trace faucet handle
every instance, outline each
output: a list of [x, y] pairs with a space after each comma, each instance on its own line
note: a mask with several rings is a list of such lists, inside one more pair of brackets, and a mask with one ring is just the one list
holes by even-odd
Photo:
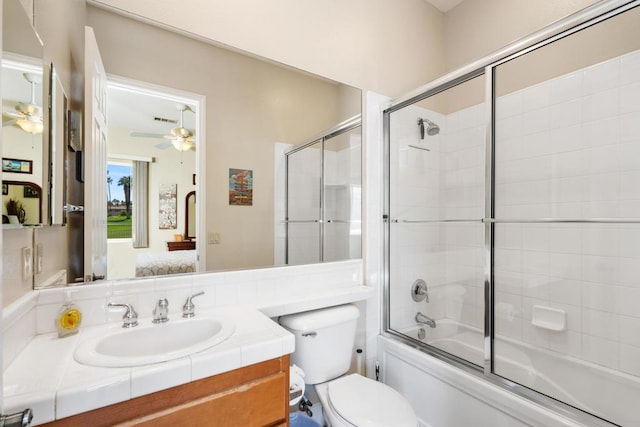
[[428, 303], [429, 301], [428, 290], [427, 285], [425, 281], [421, 279], [417, 279], [412, 285], [411, 290], [411, 295], [413, 300], [417, 302], [424, 300]]
[[138, 325], [137, 316], [138, 316], [132, 305], [130, 304], [108, 303], [108, 307], [111, 308], [117, 307], [125, 308], [125, 312], [122, 318], [123, 322], [122, 328], [129, 328], [134, 327]]
[[192, 301], [192, 299], [198, 296], [200, 296], [204, 294], [204, 290], [200, 292], [195, 294], [188, 297], [186, 300], [185, 304], [183, 306], [183, 312], [182, 317], [185, 318], [191, 318], [195, 316], [195, 306]]

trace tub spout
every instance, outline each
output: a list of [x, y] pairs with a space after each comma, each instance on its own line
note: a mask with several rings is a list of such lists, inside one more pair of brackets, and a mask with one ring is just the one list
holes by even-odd
[[425, 315], [420, 312], [418, 312], [415, 317], [415, 321], [420, 324], [424, 324], [430, 326], [428, 327], [434, 328], [437, 326], [435, 320]]

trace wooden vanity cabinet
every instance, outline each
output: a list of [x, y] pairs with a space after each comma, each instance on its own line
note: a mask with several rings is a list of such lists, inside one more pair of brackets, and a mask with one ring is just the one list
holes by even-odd
[[45, 424], [45, 426], [157, 426], [287, 426], [289, 418], [289, 355], [281, 357], [161, 391]]

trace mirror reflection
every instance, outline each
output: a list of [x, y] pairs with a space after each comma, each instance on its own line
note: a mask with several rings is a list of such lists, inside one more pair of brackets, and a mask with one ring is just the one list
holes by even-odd
[[41, 223], [42, 199], [42, 192], [41, 187], [34, 183], [29, 182], [9, 181], [2, 181], [2, 188], [3, 224], [20, 225], [35, 225]]
[[185, 234], [184, 236], [185, 240], [191, 240], [195, 239], [196, 233], [196, 195], [195, 190], [187, 194], [185, 204]]
[[44, 129], [43, 88], [42, 46], [19, 2], [3, 2], [3, 35], [2, 86], [2, 134], [3, 138], [2, 157], [3, 202], [2, 206], [3, 224], [6, 215], [14, 224], [17, 216], [19, 224], [37, 224], [43, 222], [41, 215], [41, 188], [46, 187], [48, 171], [44, 164], [47, 150], [43, 136]]
[[[285, 256], [282, 239], [285, 181], [277, 178], [284, 175], [285, 153], [280, 146], [293, 147], [305, 142], [360, 112], [361, 92], [354, 88], [204, 43], [100, 9], [87, 6], [88, 25], [93, 27], [107, 74], [116, 76], [109, 85], [129, 84], [138, 88], [121, 91], [110, 90], [108, 100], [108, 157], [112, 162], [143, 158], [148, 162], [148, 192], [146, 198], [134, 190], [136, 179], [131, 180], [131, 216], [127, 210], [118, 177], [112, 177], [111, 191], [121, 195], [110, 198], [111, 225], [116, 219], [131, 220], [132, 237], [108, 238], [107, 279], [135, 277], [142, 257], [146, 267], [152, 258], [185, 263], [185, 259], [173, 260], [181, 252], [193, 251], [199, 255], [199, 271], [208, 271], [281, 265]], [[327, 247], [333, 246], [331, 260], [360, 257], [359, 208], [353, 211], [359, 226], [353, 227], [336, 222], [345, 218], [334, 218], [336, 223], [327, 227]], [[350, 191], [360, 186], [360, 147], [358, 143], [348, 152], [352, 161], [339, 164], [341, 175], [329, 179], [326, 193], [336, 200], [340, 184]], [[191, 58], [198, 58], [198, 67], [185, 67], [162, 56], [149, 51], [144, 41], [150, 39], [158, 46], [171, 46]], [[250, 178], [250, 187], [242, 191], [243, 203], [233, 198], [235, 170]], [[148, 230], [148, 243], [135, 247], [136, 228]], [[136, 205], [149, 207], [141, 225], [136, 226]], [[194, 206], [187, 203], [187, 195], [195, 191], [203, 195]], [[168, 138], [182, 136], [186, 144], [181, 150]], [[164, 200], [169, 200], [168, 208], [176, 214], [167, 221]], [[340, 151], [345, 147], [337, 142], [330, 152]], [[182, 135], [178, 130], [183, 128], [188, 132]]]
[[[111, 82], [108, 89], [107, 190], [107, 279], [113, 279], [192, 272], [196, 271], [195, 258], [195, 232], [189, 240], [185, 237], [186, 219], [185, 200], [188, 193], [194, 192], [193, 176], [196, 170], [197, 136], [195, 119], [198, 109], [197, 104], [187, 99], [179, 99], [167, 89], [163, 92], [157, 88], [153, 91], [143, 88], [144, 84], [136, 82], [119, 83]], [[187, 255], [176, 251], [191, 251]]]

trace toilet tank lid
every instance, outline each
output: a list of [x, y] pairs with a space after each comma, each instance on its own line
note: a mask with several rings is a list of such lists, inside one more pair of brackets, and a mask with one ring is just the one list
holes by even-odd
[[331, 307], [305, 312], [282, 316], [278, 319], [280, 324], [291, 330], [298, 331], [307, 331], [336, 325], [354, 320], [359, 317], [359, 311], [357, 307], [350, 304]]

